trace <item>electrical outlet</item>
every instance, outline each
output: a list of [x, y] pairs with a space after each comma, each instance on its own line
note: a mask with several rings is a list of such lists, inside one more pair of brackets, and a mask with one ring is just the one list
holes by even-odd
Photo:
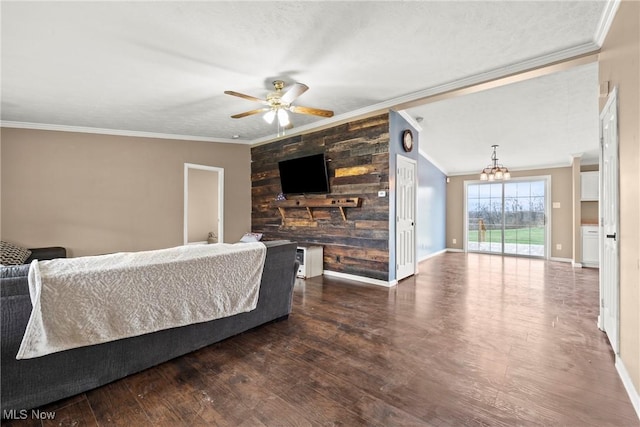
[[556, 244], [556, 250], [562, 250], [562, 244]]
[[452, 240], [452, 244], [457, 244], [457, 239], [453, 238]]
[[382, 191], [378, 191], [378, 197], [386, 197], [386, 191], [384, 190], [380, 190]]

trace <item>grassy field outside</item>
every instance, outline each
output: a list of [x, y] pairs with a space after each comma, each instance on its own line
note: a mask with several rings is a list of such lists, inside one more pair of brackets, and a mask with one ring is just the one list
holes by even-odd
[[[538, 227], [534, 228], [530, 228], [508, 229], [504, 231], [505, 235], [505, 243], [531, 244], [534, 245], [544, 245], [544, 227]], [[483, 242], [484, 241], [489, 242], [500, 243], [502, 240], [502, 230], [486, 230]], [[478, 230], [468, 230], [468, 242], [478, 242]]]

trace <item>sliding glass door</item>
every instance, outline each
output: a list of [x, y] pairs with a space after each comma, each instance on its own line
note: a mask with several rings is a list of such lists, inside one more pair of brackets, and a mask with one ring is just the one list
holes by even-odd
[[472, 251], [502, 253], [503, 249], [503, 187], [501, 183], [487, 183], [485, 184], [468, 184], [467, 191], [468, 223], [467, 230], [467, 250]]
[[547, 229], [547, 178], [481, 183], [466, 183], [466, 247], [467, 251], [506, 254], [511, 255], [544, 257], [546, 253]]

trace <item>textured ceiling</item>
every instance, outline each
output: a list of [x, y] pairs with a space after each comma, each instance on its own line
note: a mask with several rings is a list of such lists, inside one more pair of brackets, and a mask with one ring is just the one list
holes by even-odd
[[[177, 135], [227, 142], [236, 134], [241, 142], [258, 142], [273, 137], [277, 130], [257, 116], [231, 120], [230, 115], [257, 108], [259, 104], [222, 94], [228, 89], [264, 98], [276, 79], [307, 84], [310, 88], [295, 104], [335, 110], [334, 120], [294, 114], [295, 129], [310, 129], [380, 107], [389, 108], [425, 93], [482, 75], [495, 76], [533, 64], [593, 51], [607, 8], [606, 0], [592, 1], [337, 2], [2, 2], [2, 125], [67, 129], [89, 128]], [[464, 97], [409, 109], [409, 115], [424, 117], [425, 138], [424, 151], [449, 174], [479, 169], [488, 160], [491, 143], [501, 143], [504, 162], [518, 167], [567, 164], [569, 155], [593, 150], [592, 131], [597, 125], [597, 67], [588, 67]], [[470, 160], [468, 164], [458, 161], [461, 154]]]
[[433, 103], [413, 108], [408, 111], [412, 117], [421, 117], [420, 148], [437, 163], [441, 162], [449, 175], [462, 174], [472, 171], [477, 173], [489, 163], [493, 144], [499, 144], [498, 155], [501, 163], [513, 170], [571, 165], [572, 156], [580, 156], [585, 163], [597, 163], [599, 143], [598, 98], [598, 67], [596, 62], [565, 71], [485, 91]]

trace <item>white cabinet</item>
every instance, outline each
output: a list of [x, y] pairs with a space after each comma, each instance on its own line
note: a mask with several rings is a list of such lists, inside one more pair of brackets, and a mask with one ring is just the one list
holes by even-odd
[[300, 263], [298, 270], [297, 277], [306, 278], [318, 276], [323, 274], [323, 246], [298, 246], [296, 254], [296, 258]]
[[582, 226], [582, 265], [588, 267], [599, 267], [599, 226]]
[[599, 171], [590, 171], [588, 172], [581, 172], [581, 201], [598, 201], [599, 197]]

